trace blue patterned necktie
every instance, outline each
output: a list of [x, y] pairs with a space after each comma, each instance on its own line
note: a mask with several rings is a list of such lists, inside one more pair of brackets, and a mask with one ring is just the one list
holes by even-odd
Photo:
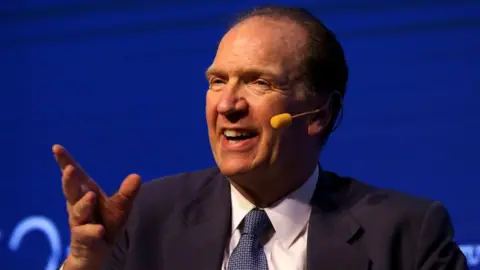
[[266, 256], [264, 252], [262, 244], [260, 241], [262, 234], [270, 225], [270, 221], [265, 211], [258, 209], [253, 209], [245, 217], [240, 239], [238, 244], [230, 256], [228, 264], [228, 270], [268, 270], [268, 266]]

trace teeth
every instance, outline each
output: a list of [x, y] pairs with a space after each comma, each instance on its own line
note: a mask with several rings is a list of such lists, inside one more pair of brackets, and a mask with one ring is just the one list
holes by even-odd
[[228, 137], [235, 137], [248, 136], [252, 135], [252, 133], [246, 132], [242, 132], [234, 130], [225, 130], [224, 133], [225, 136]]

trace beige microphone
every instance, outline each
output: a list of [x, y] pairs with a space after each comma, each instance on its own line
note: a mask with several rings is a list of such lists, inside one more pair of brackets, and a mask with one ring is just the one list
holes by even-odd
[[279, 129], [288, 127], [292, 122], [294, 118], [316, 113], [322, 110], [323, 108], [322, 109], [318, 109], [313, 111], [306, 112], [298, 114], [292, 116], [292, 115], [288, 113], [284, 113], [273, 116], [270, 121], [271, 126], [275, 129]]
[[[275, 129], [280, 129], [288, 127], [292, 122], [294, 118], [317, 113], [323, 110], [327, 107], [331, 100], [333, 95], [338, 95], [341, 99], [341, 95], [338, 91], [334, 91], [330, 96], [328, 102], [321, 108], [315, 110], [292, 115], [288, 113], [284, 113], [273, 116], [270, 120], [270, 122], [271, 126]], [[342, 103], [342, 99], [340, 102]]]

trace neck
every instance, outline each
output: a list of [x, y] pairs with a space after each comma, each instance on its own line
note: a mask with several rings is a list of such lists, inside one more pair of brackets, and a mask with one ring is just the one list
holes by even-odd
[[256, 173], [255, 176], [251, 175], [245, 175], [231, 178], [230, 181], [233, 186], [249, 201], [256, 206], [262, 208], [269, 207], [299, 188], [306, 182], [313, 173], [317, 165], [317, 160], [313, 164], [304, 164], [302, 170], [281, 170], [277, 173], [271, 173], [272, 169], [268, 170], [264, 173]]

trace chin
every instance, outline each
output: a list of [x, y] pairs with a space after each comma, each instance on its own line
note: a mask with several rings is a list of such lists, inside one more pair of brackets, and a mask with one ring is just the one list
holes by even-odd
[[224, 162], [218, 165], [222, 174], [228, 177], [232, 177], [233, 176], [246, 174], [252, 170], [252, 166], [249, 164], [245, 164], [238, 162], [232, 162], [228, 161], [230, 162]]
[[255, 162], [250, 159], [232, 158], [230, 158], [226, 160], [222, 160], [222, 161], [217, 163], [218, 166], [223, 175], [227, 177], [232, 177], [244, 175], [249, 173], [253, 171], [258, 166], [255, 166]]

